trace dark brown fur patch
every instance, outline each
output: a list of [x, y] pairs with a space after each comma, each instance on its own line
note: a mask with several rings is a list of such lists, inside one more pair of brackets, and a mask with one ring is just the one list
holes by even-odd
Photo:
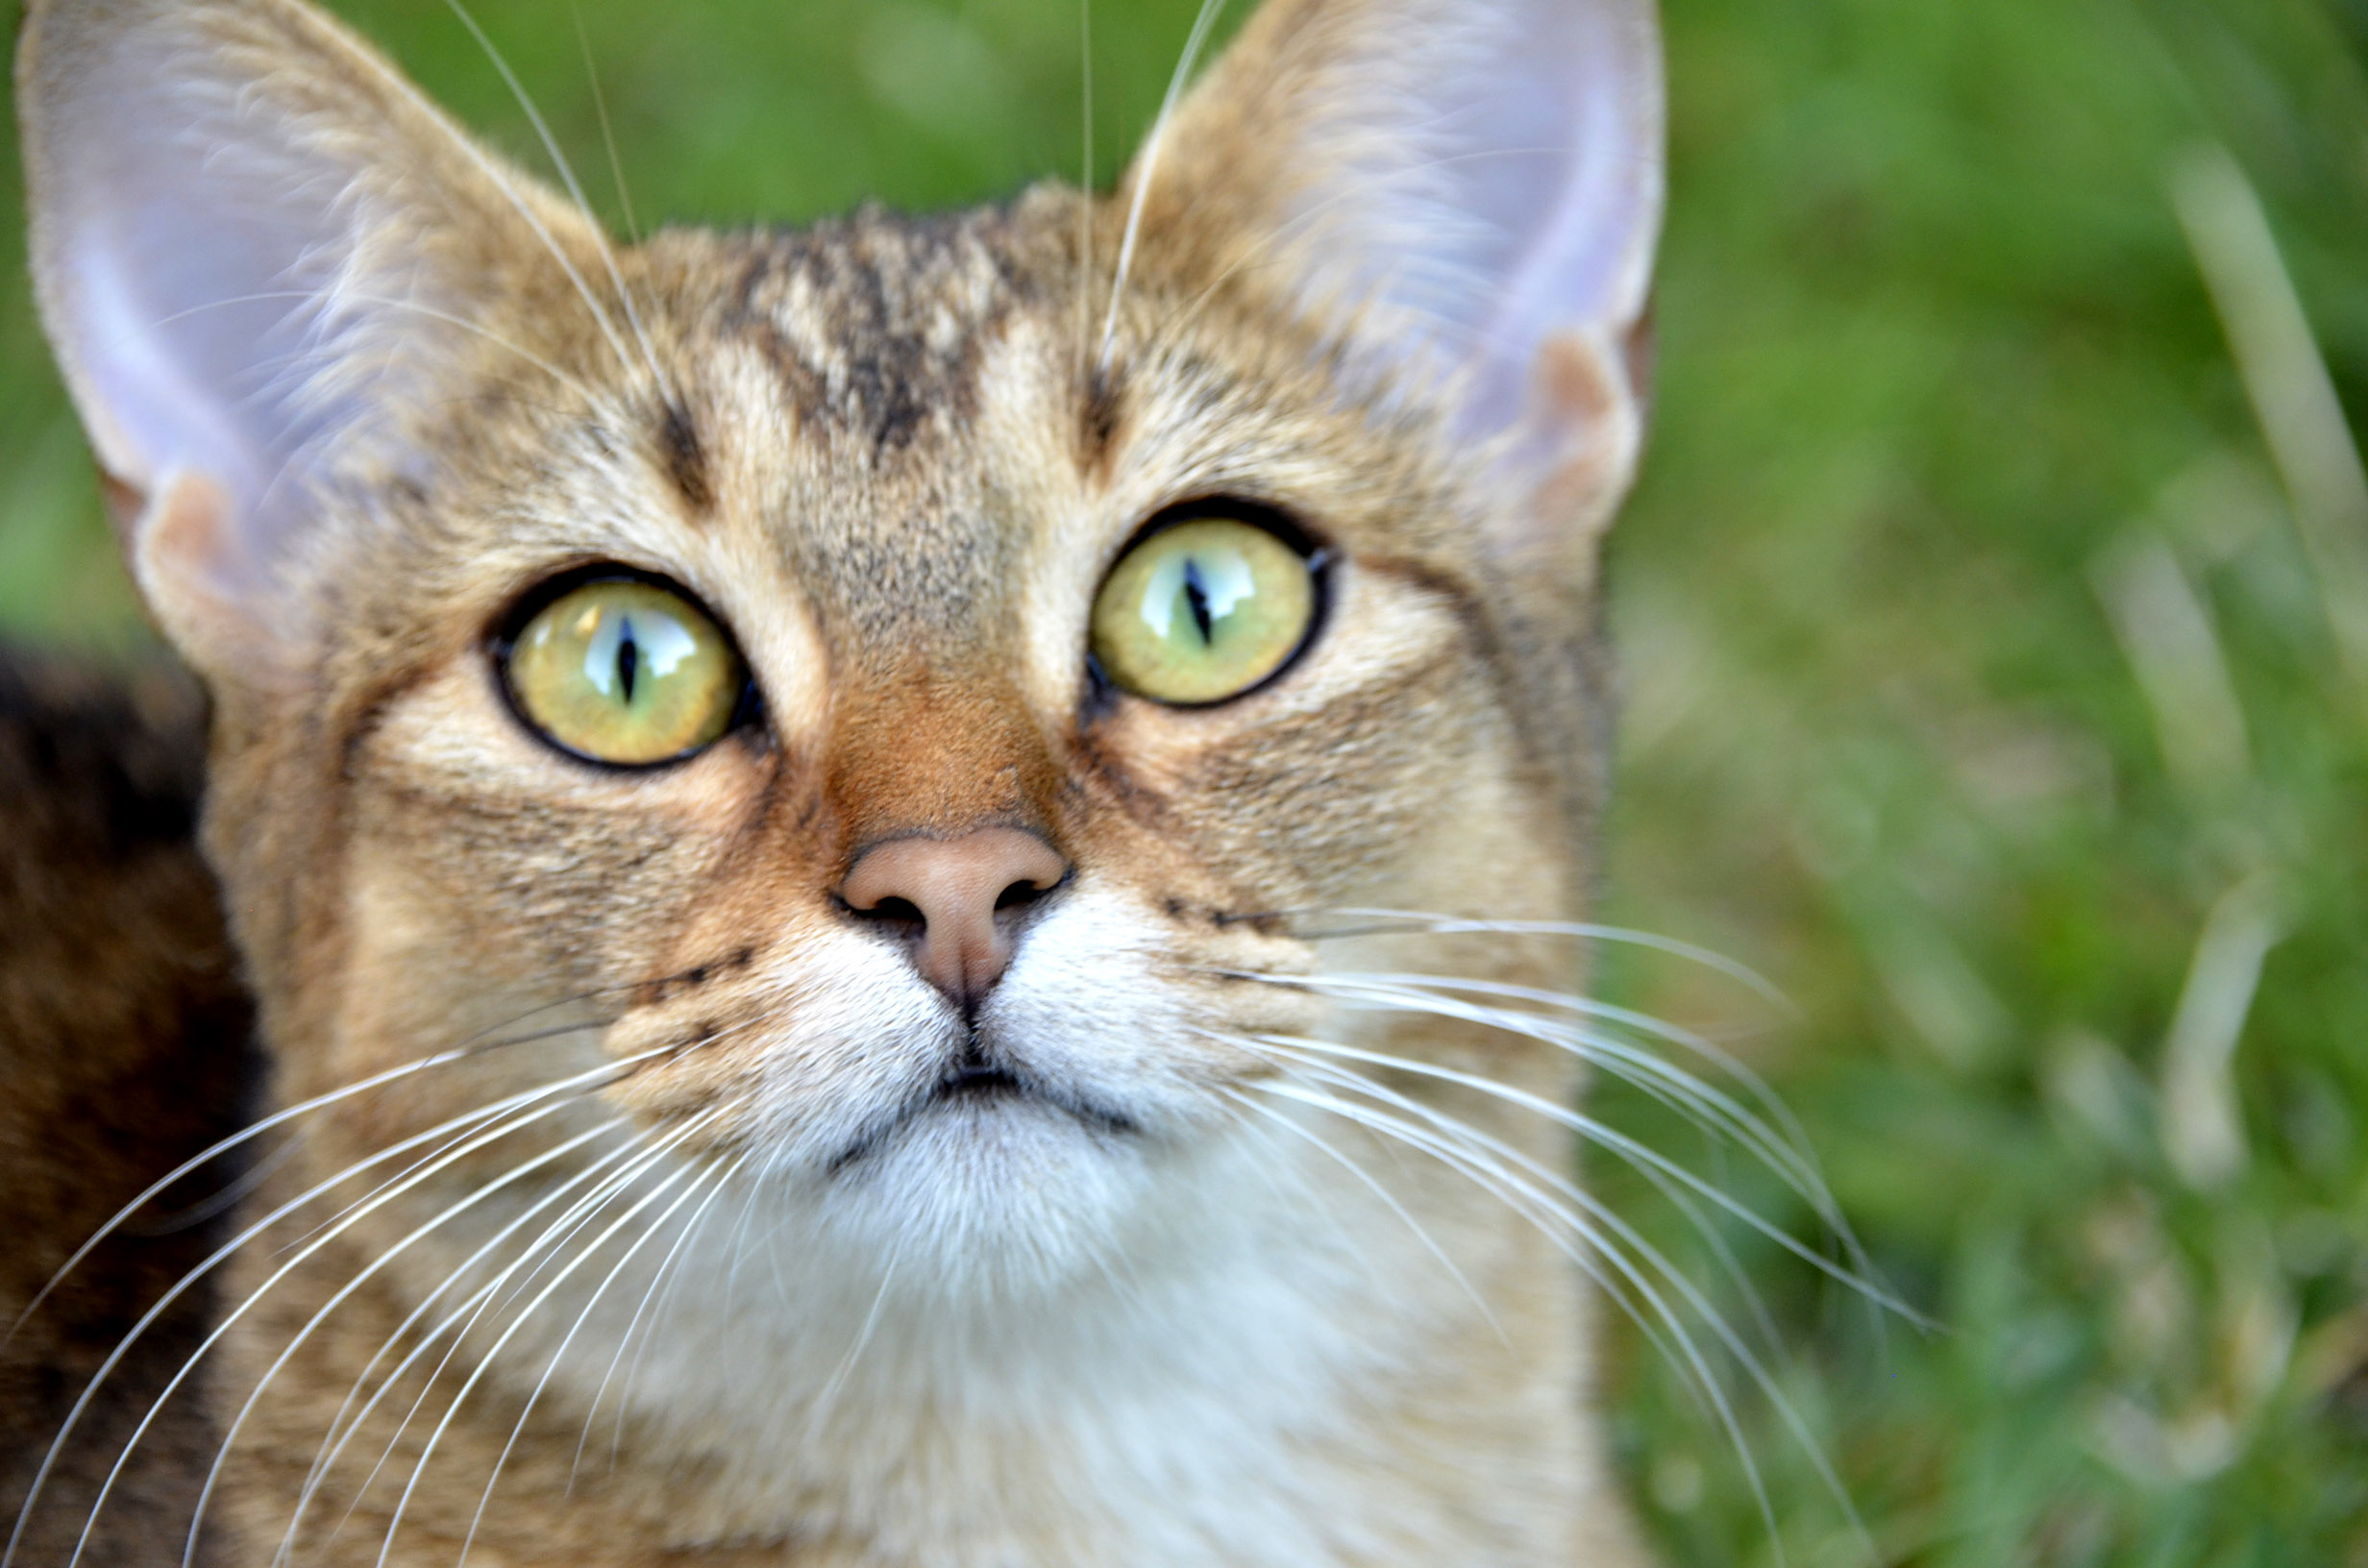
[[[0, 1187], [8, 1201], [8, 1243], [0, 1249], [0, 1332], [7, 1330], [77, 1247], [144, 1187], [240, 1125], [256, 1075], [250, 1011], [221, 922], [215, 885], [190, 843], [202, 760], [201, 705], [185, 678], [155, 669], [125, 684], [0, 652]], [[0, 1518], [15, 1515], [53, 1435], [88, 1381], [142, 1315], [220, 1240], [221, 1221], [208, 1212], [243, 1162], [218, 1161], [166, 1190], [66, 1278], [0, 1350]], [[18, 1561], [62, 1562], [109, 1467], [152, 1399], [197, 1344], [215, 1304], [210, 1283], [200, 1283], [144, 1335], [71, 1436], [32, 1517]], [[178, 1563], [197, 1481], [215, 1445], [214, 1425], [189, 1390], [173, 1400], [118, 1482], [84, 1559], [97, 1565]]]
[[708, 478], [705, 454], [690, 412], [678, 402], [669, 402], [659, 425], [659, 439], [667, 473], [696, 516], [710, 513], [714, 504], [713, 491]]
[[854, 433], [881, 453], [904, 450], [930, 424], [966, 421], [976, 411], [976, 373], [980, 345], [1023, 290], [994, 238], [1005, 220], [994, 211], [923, 217], [901, 217], [875, 206], [849, 219], [766, 236], [747, 265], [730, 326], [758, 343], [780, 375], [804, 425]]

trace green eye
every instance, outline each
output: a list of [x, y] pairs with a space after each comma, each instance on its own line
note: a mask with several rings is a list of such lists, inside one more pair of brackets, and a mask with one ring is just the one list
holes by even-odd
[[729, 641], [708, 617], [680, 595], [646, 581], [614, 579], [590, 582], [559, 595], [526, 623], [507, 651], [505, 674], [515, 706], [525, 719], [558, 747], [595, 761], [629, 766], [649, 765], [681, 758], [705, 747], [730, 728], [747, 678]]
[[1118, 562], [1099, 591], [1092, 615], [1092, 648], [1100, 668], [1119, 687], [1153, 700], [1177, 705], [1210, 704], [1242, 694], [1275, 674], [1300, 648], [1313, 625], [1317, 605], [1315, 568], [1310, 559], [1268, 528], [1230, 518], [1203, 517], [1177, 524], [1147, 536]]

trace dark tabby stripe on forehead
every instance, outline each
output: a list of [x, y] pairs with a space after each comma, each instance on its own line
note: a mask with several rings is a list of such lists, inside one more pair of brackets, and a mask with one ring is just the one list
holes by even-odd
[[703, 517], [711, 511], [716, 502], [708, 472], [706, 455], [691, 413], [680, 401], [669, 400], [659, 423], [658, 439], [668, 475], [695, 517]]
[[959, 427], [977, 413], [976, 378], [984, 343], [996, 335], [1011, 310], [1031, 298], [1031, 280], [1006, 252], [1011, 227], [1000, 212], [909, 218], [872, 208], [851, 218], [752, 239], [730, 324], [761, 346], [779, 373], [802, 425], [859, 433], [882, 453], [907, 448], [926, 423]]

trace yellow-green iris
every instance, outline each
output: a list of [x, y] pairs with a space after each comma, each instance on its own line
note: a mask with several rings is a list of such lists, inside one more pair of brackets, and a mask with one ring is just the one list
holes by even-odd
[[526, 718], [558, 747], [589, 758], [619, 765], [647, 765], [682, 757], [708, 745], [728, 729], [738, 706], [746, 676], [728, 640], [707, 616], [678, 594], [640, 580], [594, 581], [563, 594], [539, 611], [517, 635], [508, 656], [506, 675], [516, 704]]
[[1243, 693], [1271, 675], [1299, 649], [1317, 612], [1314, 572], [1308, 559], [1273, 532], [1246, 522], [1211, 516], [1183, 522], [1150, 534], [1121, 559], [1101, 587], [1092, 613], [1092, 646], [1101, 669], [1122, 689], [1161, 702], [1186, 705], [1213, 703]]

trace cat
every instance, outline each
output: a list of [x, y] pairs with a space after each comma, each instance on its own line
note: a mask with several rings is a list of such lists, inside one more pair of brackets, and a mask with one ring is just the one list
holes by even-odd
[[[104, 925], [0, 968], [12, 989], [60, 973], [146, 1010], [111, 1026], [73, 998], [19, 1006], [11, 1082], [67, 1053], [100, 1085], [188, 1083], [166, 1115], [110, 1108], [151, 1192], [135, 1195], [74, 1138], [64, 1090], [0, 1127], [11, 1191], [43, 1194], [10, 1281], [11, 1563], [415, 1564], [1639, 1564], [1648, 1560], [1610, 1473], [1590, 1346], [1607, 1296], [1570, 1157], [1588, 1040], [1576, 995], [1611, 716], [1597, 562], [1643, 442], [1647, 306], [1663, 184], [1661, 61], [1650, 0], [1270, 0], [1155, 127], [1109, 196], [1045, 184], [997, 208], [920, 219], [871, 209], [797, 232], [663, 232], [632, 248], [455, 126], [347, 28], [297, 0], [31, 0], [17, 66], [37, 294], [145, 604], [211, 705], [201, 841], [244, 991], [180, 831], [194, 785], [168, 766], [190, 706], [28, 694], [0, 705], [0, 789], [28, 798], [157, 774], [153, 833], [116, 843], [104, 817], [19, 845], [7, 919]], [[136, 1231], [243, 1159], [233, 1213]], [[86, 768], [52, 768], [44, 737], [89, 731]]]

